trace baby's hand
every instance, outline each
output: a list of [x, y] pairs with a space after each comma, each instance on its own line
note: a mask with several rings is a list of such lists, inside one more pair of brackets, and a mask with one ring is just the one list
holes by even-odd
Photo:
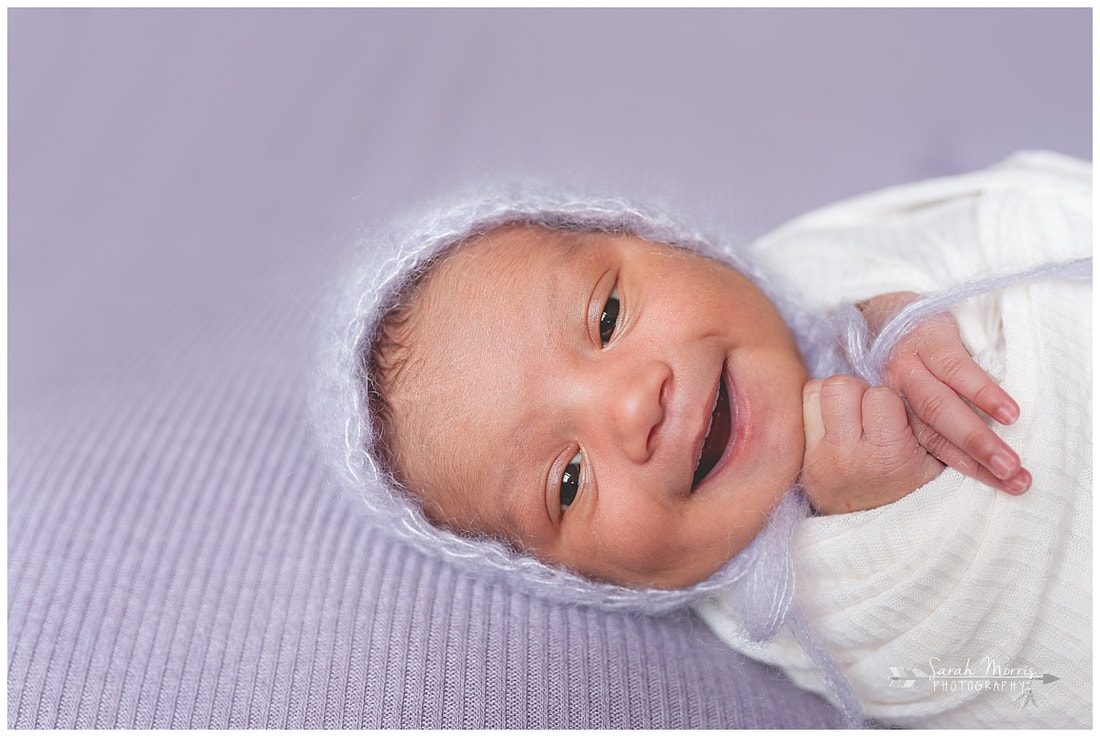
[[[883, 376], [884, 384], [901, 393], [909, 407], [909, 423], [919, 443], [940, 461], [988, 485], [1012, 494], [1024, 493], [1031, 483], [1031, 476], [1021, 465], [1019, 457], [982, 419], [966, 400], [1002, 424], [1010, 424], [1018, 418], [1019, 408], [1013, 400], [974, 360], [963, 345], [956, 320], [949, 313], [924, 321], [898, 343], [886, 364]], [[912, 293], [891, 293], [874, 298], [859, 305], [873, 334], [877, 334], [889, 319], [917, 296]]]
[[836, 375], [823, 380], [808, 381], [804, 388], [803, 404], [806, 447], [801, 483], [813, 506], [822, 513], [830, 514], [869, 509], [894, 502], [938, 476], [944, 466], [921, 446], [913, 432], [901, 397], [888, 387], [870, 387], [860, 379], [846, 375]]

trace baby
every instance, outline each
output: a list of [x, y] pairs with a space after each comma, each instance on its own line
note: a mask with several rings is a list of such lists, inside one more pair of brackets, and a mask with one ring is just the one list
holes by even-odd
[[[441, 213], [391, 243], [392, 256], [354, 284], [331, 396], [341, 397], [342, 464], [373, 507], [422, 550], [584, 603], [653, 612], [690, 604], [729, 645], [782, 668], [801, 686], [835, 697], [814, 647], [824, 643], [869, 716], [900, 724], [955, 726], [1005, 725], [1006, 706], [987, 694], [939, 694], [930, 646], [952, 656], [969, 643], [1018, 659], [1046, 657], [1069, 683], [1023, 726], [1081, 726], [1091, 721], [1090, 691], [1089, 470], [1078, 461], [1092, 450], [1068, 439], [1091, 429], [1063, 406], [1092, 392], [1077, 331], [1060, 343], [1027, 341], [1051, 320], [1067, 320], [1078, 331], [1080, 301], [1036, 302], [1046, 271], [1008, 279], [1012, 292], [993, 292], [891, 337], [923, 293], [1092, 252], [1087, 222], [1062, 237], [1062, 211], [1035, 229], [990, 220], [990, 213], [1039, 213], [1047, 188], [1076, 207], [1087, 176], [1076, 162], [1041, 156], [1010, 161], [1000, 169], [872, 196], [810, 215], [759, 241], [749, 256], [620, 203], [561, 201], [514, 195], [499, 203]], [[772, 601], [786, 619], [794, 583], [790, 560], [800, 575], [793, 628], [767, 646], [741, 624], [746, 601]], [[931, 670], [930, 688], [892, 689], [889, 667]], [[817, 514], [798, 523], [793, 539], [777, 531], [804, 494]], [[1025, 495], [1033, 480], [1008, 440], [1042, 467], [1045, 484]], [[870, 372], [863, 343], [882, 334], [874, 349], [893, 348]], [[1050, 380], [1050, 412], [1034, 400], [1034, 385]], [[1022, 368], [1064, 366], [1065, 376], [1021, 375]], [[1019, 545], [1038, 567], [1013, 568]], [[846, 353], [837, 340], [841, 323], [850, 327]], [[1061, 453], [1057, 477], [1044, 453]], [[998, 261], [1003, 254], [1027, 254], [1029, 261]]]
[[[799, 481], [821, 513], [867, 509], [897, 500], [940, 474], [942, 461], [1012, 494], [1025, 491], [1031, 479], [1015, 454], [963, 400], [1008, 424], [1019, 414], [1015, 403], [969, 356], [950, 315], [921, 324], [894, 353], [886, 374], [915, 410], [911, 424], [899, 393], [843, 375], [812, 381], [790, 329], [762, 290], [732, 268], [703, 256], [626, 234], [566, 231], [516, 224], [500, 227], [457, 248], [432, 269], [403, 308], [391, 313], [370, 360], [393, 467], [402, 484], [420, 497], [429, 518], [463, 533], [496, 535], [542, 559], [599, 579], [624, 585], [679, 588], [707, 579], [758, 534], [781, 495]], [[890, 293], [863, 306], [877, 326], [913, 297]]]

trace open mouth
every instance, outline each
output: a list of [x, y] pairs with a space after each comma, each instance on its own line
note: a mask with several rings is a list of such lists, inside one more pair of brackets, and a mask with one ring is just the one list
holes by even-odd
[[726, 382], [725, 371], [720, 377], [718, 393], [704, 441], [697, 467], [694, 473], [692, 484], [693, 492], [720, 461], [729, 443], [732, 431], [731, 424], [731, 411]]

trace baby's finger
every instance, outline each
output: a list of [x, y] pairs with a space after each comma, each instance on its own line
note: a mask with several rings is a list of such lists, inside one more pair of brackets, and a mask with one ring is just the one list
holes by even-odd
[[1029, 487], [1032, 480], [1030, 473], [1022, 468], [1006, 480], [998, 479], [986, 468], [913, 414], [910, 414], [910, 424], [918, 441], [927, 451], [945, 464], [986, 485], [1014, 495], [1023, 494]]
[[842, 374], [828, 377], [822, 381], [820, 392], [820, 406], [823, 419], [825, 436], [831, 443], [844, 444], [858, 441], [862, 435], [862, 399], [869, 384], [856, 377]]
[[811, 380], [804, 385], [803, 394], [803, 405], [804, 427], [807, 449], [818, 445], [824, 436], [824, 422], [822, 416], [820, 402], [821, 380]]
[[862, 429], [864, 438], [877, 445], [890, 444], [907, 435], [910, 431], [907, 410], [901, 397], [890, 388], [882, 386], [868, 388], [862, 397]]
[[953, 390], [938, 382], [914, 382], [908, 391], [907, 398], [916, 415], [944, 438], [970, 457], [988, 469], [999, 479], [1006, 480], [1014, 476], [1020, 469], [1020, 461], [1015, 452], [984, 423], [974, 411]]
[[1011, 424], [1019, 417], [1019, 407], [1009, 394], [990, 377], [967, 352], [958, 340], [942, 348], [928, 346], [920, 351], [921, 359], [935, 376], [987, 414], [1002, 424]]

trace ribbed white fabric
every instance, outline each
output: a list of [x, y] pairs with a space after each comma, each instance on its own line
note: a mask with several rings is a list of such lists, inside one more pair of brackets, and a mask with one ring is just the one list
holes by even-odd
[[[1020, 498], [996, 492], [951, 470], [898, 502], [872, 511], [805, 519], [795, 535], [796, 599], [856, 690], [868, 716], [893, 724], [932, 727], [1078, 727], [1091, 725], [1091, 283], [1042, 281], [975, 298], [956, 310], [968, 348], [1020, 404], [1021, 419], [1000, 431], [1034, 475], [1033, 488]], [[784, 277], [824, 308], [894, 290], [935, 291], [965, 279], [1011, 273], [1041, 263], [1091, 256], [1091, 167], [1058, 156], [1027, 154], [987, 172], [892, 190], [834, 206], [799, 220], [758, 243], [758, 253], [774, 265], [798, 263]], [[818, 672], [788, 635], [765, 647], [751, 643], [736, 616], [736, 602], [715, 598], [696, 608], [713, 629], [739, 651], [779, 666], [803, 687], [829, 695]], [[894, 668], [914, 669], [929, 677], [936, 668], [961, 669], [935, 681], [918, 675], [909, 687], [890, 686]], [[1027, 673], [1054, 675], [1058, 681], [1025, 680]], [[873, 266], [852, 268], [870, 256]]]

